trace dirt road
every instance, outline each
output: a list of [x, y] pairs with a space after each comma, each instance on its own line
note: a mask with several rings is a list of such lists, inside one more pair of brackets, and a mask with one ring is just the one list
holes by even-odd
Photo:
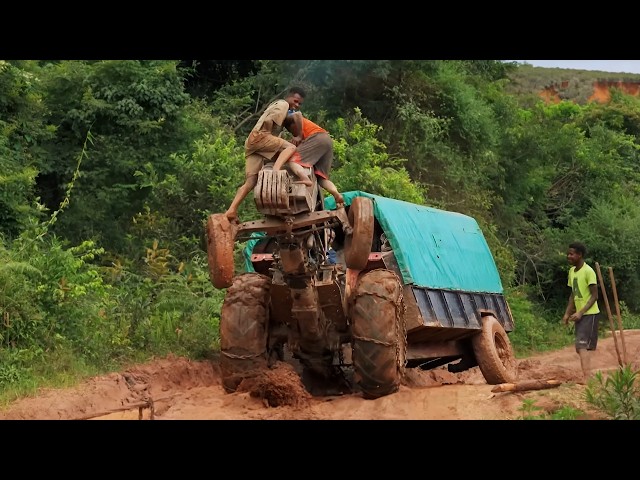
[[[261, 383], [232, 394], [226, 394], [222, 388], [216, 362], [194, 362], [181, 358], [167, 358], [131, 368], [125, 371], [95, 378], [75, 388], [42, 391], [37, 397], [19, 400], [0, 412], [0, 419], [139, 419], [173, 420], [177, 419], [246, 420], [264, 419], [397, 420], [463, 420], [520, 419], [524, 400], [531, 399], [549, 413], [565, 405], [588, 412], [585, 418], [599, 418], [584, 400], [584, 386], [574, 383], [580, 376], [579, 359], [572, 346], [558, 351], [518, 360], [519, 380], [556, 380], [563, 383], [557, 388], [522, 392], [491, 393], [492, 386], [486, 384], [477, 367], [458, 374], [449, 373], [443, 368], [427, 371], [409, 369], [404, 383], [397, 393], [375, 400], [364, 400], [360, 394], [326, 397], [311, 397], [303, 388], [298, 377], [288, 364], [279, 364]], [[619, 367], [613, 337], [599, 339], [593, 366], [605, 372]], [[624, 336], [628, 359], [635, 369], [640, 368], [640, 330], [626, 330]]]

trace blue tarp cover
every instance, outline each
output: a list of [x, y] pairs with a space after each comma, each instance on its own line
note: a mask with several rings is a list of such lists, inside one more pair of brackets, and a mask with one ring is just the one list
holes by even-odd
[[[404, 283], [430, 288], [454, 290], [469, 292], [503, 293], [502, 283], [491, 252], [476, 220], [469, 216], [375, 195], [360, 191], [342, 193], [346, 205], [350, 205], [353, 198], [360, 196], [371, 198], [374, 203], [374, 214], [385, 233], [396, 257]], [[335, 200], [330, 196], [325, 199], [325, 209], [335, 209]]]

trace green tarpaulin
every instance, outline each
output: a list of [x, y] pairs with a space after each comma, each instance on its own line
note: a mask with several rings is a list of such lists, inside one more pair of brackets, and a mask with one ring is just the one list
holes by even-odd
[[[471, 292], [502, 293], [503, 287], [493, 257], [484, 237], [475, 219], [459, 213], [446, 211], [370, 194], [360, 191], [344, 192], [345, 205], [350, 205], [353, 198], [359, 196], [371, 198], [374, 202], [374, 214], [385, 232], [399, 265], [402, 277], [405, 283], [423, 287]], [[334, 197], [328, 197], [325, 203], [326, 209], [335, 209]]]

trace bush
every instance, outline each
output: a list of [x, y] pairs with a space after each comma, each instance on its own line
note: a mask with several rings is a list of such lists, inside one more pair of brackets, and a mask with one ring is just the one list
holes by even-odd
[[636, 383], [638, 372], [633, 370], [630, 365], [625, 365], [614, 372], [605, 379], [601, 372], [597, 372], [589, 382], [585, 392], [586, 400], [614, 420], [636, 420], [640, 419], [640, 389]]
[[514, 321], [515, 328], [510, 337], [517, 357], [523, 357], [536, 352], [546, 351], [567, 346], [573, 342], [573, 334], [560, 322], [560, 317], [544, 310], [540, 306], [533, 303], [529, 298], [526, 287], [521, 287], [505, 290], [505, 295], [510, 307]]

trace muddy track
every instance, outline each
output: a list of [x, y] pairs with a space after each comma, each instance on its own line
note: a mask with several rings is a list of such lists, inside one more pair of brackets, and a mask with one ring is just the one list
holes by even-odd
[[[408, 369], [399, 390], [395, 393], [373, 400], [367, 400], [359, 393], [328, 397], [313, 397], [303, 388], [298, 375], [289, 363], [279, 363], [265, 374], [242, 384], [235, 393], [225, 393], [221, 381], [218, 360], [195, 362], [182, 358], [170, 357], [130, 368], [125, 371], [94, 378], [75, 388], [42, 391], [35, 397], [16, 401], [0, 412], [0, 419], [138, 419], [141, 413], [143, 419], [167, 420], [182, 419], [254, 420], [259, 419], [359, 419], [364, 420], [387, 419], [439, 419], [444, 420], [467, 419], [517, 419], [522, 417], [521, 409], [525, 399], [533, 399], [543, 410], [551, 412], [563, 406], [570, 406], [587, 412], [587, 418], [598, 418], [598, 413], [591, 410], [584, 398], [584, 386], [574, 383], [580, 376], [580, 363], [573, 347], [518, 360], [518, 380], [558, 380], [563, 383], [557, 388], [536, 391], [493, 393], [477, 367], [455, 375], [442, 368], [426, 371]], [[594, 360], [594, 367], [605, 372], [617, 369], [618, 363], [613, 337], [600, 339]], [[640, 366], [640, 330], [625, 331], [625, 342], [628, 359], [636, 369]]]

